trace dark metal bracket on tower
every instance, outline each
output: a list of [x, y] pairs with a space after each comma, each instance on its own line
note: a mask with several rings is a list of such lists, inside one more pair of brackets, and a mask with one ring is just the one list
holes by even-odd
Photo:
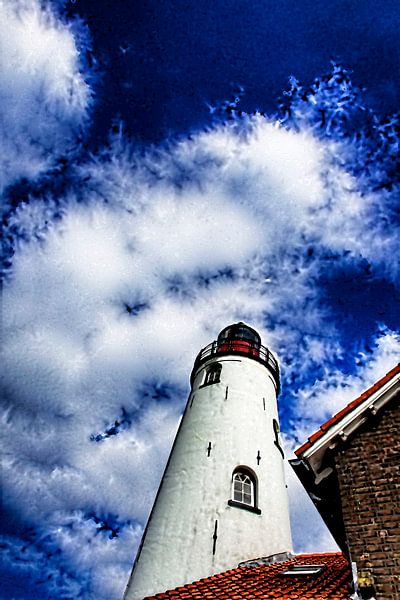
[[282, 456], [283, 460], [284, 458], [284, 452], [280, 444], [280, 441], [279, 436], [280, 430], [278, 421], [275, 418], [273, 421], [273, 426], [275, 437], [274, 443], [280, 452]]
[[217, 537], [218, 520], [215, 520], [215, 523], [213, 537], [213, 547], [212, 554], [215, 555], [216, 551], [216, 544], [218, 536]]

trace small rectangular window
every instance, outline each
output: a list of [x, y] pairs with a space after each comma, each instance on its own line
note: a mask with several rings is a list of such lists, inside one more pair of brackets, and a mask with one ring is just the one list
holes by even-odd
[[218, 363], [212, 365], [206, 370], [205, 375], [204, 381], [201, 387], [207, 385], [215, 384], [220, 382], [220, 378], [222, 367], [222, 365]]
[[289, 566], [287, 570], [280, 574], [290, 576], [301, 575], [315, 575], [321, 573], [325, 569], [325, 565], [317, 564], [295, 564]]

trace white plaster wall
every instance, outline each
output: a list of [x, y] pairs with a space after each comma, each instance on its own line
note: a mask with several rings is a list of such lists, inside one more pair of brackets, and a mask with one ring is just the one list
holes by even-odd
[[[201, 366], [195, 378], [184, 416], [171, 455], [126, 592], [125, 600], [142, 600], [145, 596], [164, 591], [237, 566], [241, 561], [291, 550], [291, 542], [288, 507], [282, 456], [274, 442], [273, 419], [278, 419], [275, 384], [266, 367], [252, 359], [232, 355], [225, 357], [215, 357]], [[258, 507], [262, 510], [260, 515], [226, 504], [231, 497], [232, 472], [239, 464], [251, 468], [258, 478]], [[205, 368], [214, 362], [220, 362], [222, 366], [220, 383], [202, 387]], [[216, 519], [218, 523], [216, 551], [213, 556], [213, 533]], [[207, 447], [210, 441], [212, 446], [211, 455], [207, 457]], [[256, 459], [258, 450], [261, 456], [259, 466]]]

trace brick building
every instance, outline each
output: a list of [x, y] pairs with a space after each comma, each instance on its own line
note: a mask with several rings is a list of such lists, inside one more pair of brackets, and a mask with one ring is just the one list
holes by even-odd
[[374, 597], [378, 600], [400, 600], [400, 364], [373, 386], [328, 421], [296, 451], [297, 460], [291, 461], [292, 465], [338, 544], [351, 562], [358, 581], [360, 595], [364, 598]]

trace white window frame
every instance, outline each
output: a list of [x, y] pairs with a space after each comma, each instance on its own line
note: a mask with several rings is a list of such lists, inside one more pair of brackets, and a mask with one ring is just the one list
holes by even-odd
[[[232, 480], [232, 489], [231, 496], [233, 501], [244, 505], [249, 506], [255, 507], [255, 484], [254, 479], [249, 473], [244, 470], [238, 470], [234, 472]], [[249, 495], [245, 490], [245, 485], [250, 487], [250, 498], [250, 502], [245, 501], [245, 495]], [[235, 482], [241, 484], [241, 490], [235, 489]]]

